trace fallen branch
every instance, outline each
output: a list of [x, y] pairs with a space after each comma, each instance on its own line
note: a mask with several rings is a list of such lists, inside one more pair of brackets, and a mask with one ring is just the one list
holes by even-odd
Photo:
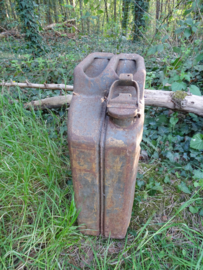
[[72, 95], [67, 95], [65, 96], [58, 96], [44, 99], [30, 102], [29, 103], [25, 103], [24, 106], [27, 109], [34, 108], [36, 110], [40, 109], [44, 109], [59, 108], [67, 104], [70, 104], [72, 97]]
[[174, 94], [178, 92], [176, 92], [159, 90], [148, 90], [146, 89], [144, 93], [145, 97], [145, 105], [148, 106], [162, 107], [167, 108], [173, 110], [179, 110], [185, 112], [190, 112], [198, 115], [203, 116], [203, 96], [189, 95], [188, 96], [186, 92], [181, 92], [186, 95], [181, 101], [179, 100], [175, 100]]
[[7, 31], [3, 32], [0, 33], [0, 38], [5, 38], [11, 36], [18, 38], [21, 38], [23, 35], [16, 31], [12, 30], [11, 31]]
[[[203, 116], [203, 96], [198, 96], [179, 91], [176, 92], [159, 90], [151, 90], [145, 89], [144, 95], [145, 99], [145, 105], [148, 106], [162, 107], [167, 108], [173, 110], [177, 110], [185, 112], [189, 112], [194, 113], [198, 115]], [[43, 99], [41, 100], [28, 103], [25, 104], [26, 108], [34, 107], [35, 109], [40, 108], [55, 108], [60, 107], [66, 104], [71, 102], [72, 95], [67, 95], [65, 96], [61, 96]], [[17, 83], [13, 82], [7, 83], [2, 82], [4, 83], [0, 83], [1, 86], [6, 86], [8, 87], [17, 86], [21, 88], [34, 88], [43, 89], [58, 90], [62, 90], [73, 91], [73, 86], [69, 85], [61, 84], [33, 84], [28, 82], [24, 83]], [[181, 100], [176, 99], [174, 95], [179, 92], [182, 93], [183, 97]]]
[[55, 27], [64, 26], [62, 25], [67, 25], [69, 28], [70, 23], [72, 27], [73, 26], [75, 26], [73, 24], [77, 21], [74, 19], [70, 19], [72, 20], [68, 20], [64, 22], [60, 23], [55, 23], [48, 25], [43, 28], [43, 30], [51, 30]]
[[[178, 104], [176, 101], [175, 104], [172, 95], [174, 92], [169, 91], [153, 90], [145, 90], [145, 105], [148, 106], [162, 107], [167, 108], [173, 110], [177, 110], [185, 112], [190, 112], [198, 115], [203, 116], [203, 95], [202, 97], [193, 95], [189, 96], [187, 96]], [[63, 96], [48, 98], [44, 99], [33, 102], [26, 103], [24, 107], [29, 108], [34, 107], [34, 109], [51, 108], [57, 108], [62, 106], [66, 104], [70, 104], [72, 97], [72, 95], [65, 95], [67, 96]]]
[[17, 86], [21, 88], [32, 88], [43, 89], [58, 90], [62, 90], [73, 91], [73, 87], [72, 85], [58, 84], [35, 84], [27, 82], [25, 83], [18, 83], [14, 82], [6, 83], [2, 82], [1, 84], [0, 82], [0, 86], [4, 86], [8, 87]]

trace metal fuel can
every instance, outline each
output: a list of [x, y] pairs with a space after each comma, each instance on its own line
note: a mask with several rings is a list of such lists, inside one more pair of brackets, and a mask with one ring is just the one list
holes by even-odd
[[82, 233], [90, 235], [102, 235], [106, 237], [121, 239], [125, 237], [130, 222], [131, 214], [134, 198], [135, 184], [140, 152], [140, 143], [142, 138], [144, 119], [144, 88], [146, 72], [143, 58], [136, 54], [124, 54], [114, 55], [110, 53], [93, 53], [84, 59], [74, 70], [74, 91], [68, 115], [68, 144], [69, 148], [76, 206], [79, 212], [78, 219], [79, 228]]

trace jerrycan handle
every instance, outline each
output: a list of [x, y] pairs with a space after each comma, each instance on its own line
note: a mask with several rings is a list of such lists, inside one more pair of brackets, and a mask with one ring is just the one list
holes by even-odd
[[109, 60], [113, 57], [113, 53], [104, 53], [94, 52], [96, 53], [92, 53], [87, 56], [84, 60], [79, 63], [77, 67], [79, 68], [77, 69], [81, 69], [84, 72], [87, 67], [92, 63], [94, 59], [98, 58], [103, 59], [109, 59]]
[[140, 114], [139, 106], [140, 100], [140, 92], [139, 87], [136, 81], [133, 80], [133, 74], [120, 74], [119, 79], [113, 83], [110, 89], [107, 101], [107, 112], [111, 117], [119, 119], [125, 119], [132, 118]]

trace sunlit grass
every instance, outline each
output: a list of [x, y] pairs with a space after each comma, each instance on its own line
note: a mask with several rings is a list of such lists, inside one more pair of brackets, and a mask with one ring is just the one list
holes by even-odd
[[76, 243], [78, 239], [76, 228], [74, 224], [77, 216], [74, 202], [71, 198], [71, 191], [66, 184], [67, 172], [69, 165], [68, 160], [61, 159], [61, 151], [60, 144], [56, 145], [49, 137], [45, 124], [38, 116], [38, 118], [32, 113], [24, 110], [21, 105], [10, 104], [2, 99], [0, 105], [0, 121], [1, 125], [0, 134], [0, 150], [1, 154], [0, 167], [0, 257], [0, 269], [22, 269], [25, 264], [30, 270], [32, 265], [36, 269], [57, 269], [61, 251]]

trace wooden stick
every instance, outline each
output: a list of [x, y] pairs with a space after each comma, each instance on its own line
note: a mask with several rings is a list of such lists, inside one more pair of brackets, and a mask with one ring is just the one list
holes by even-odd
[[0, 86], [5, 86], [9, 87], [13, 86], [17, 86], [21, 88], [32, 88], [43, 89], [58, 90], [62, 90], [73, 91], [73, 87], [72, 85], [58, 84], [35, 84], [27, 82], [25, 83], [20, 83], [12, 82], [8, 83], [8, 82], [6, 83], [2, 82], [1, 84], [0, 82]]

